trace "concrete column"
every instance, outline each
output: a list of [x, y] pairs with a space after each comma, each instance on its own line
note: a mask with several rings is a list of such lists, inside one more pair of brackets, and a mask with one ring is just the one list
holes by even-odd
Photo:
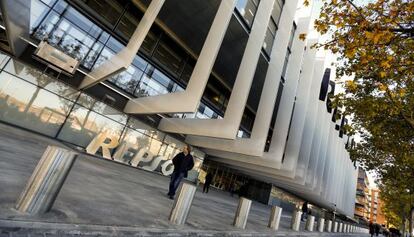
[[318, 221], [318, 232], [323, 232], [324, 230], [325, 219], [323, 218], [319, 218]]
[[103, 63], [99, 66], [91, 71], [83, 80], [78, 89], [86, 89], [102, 81], [107, 79], [112, 76], [125, 70], [130, 66], [132, 62], [143, 42], [146, 36], [157, 16], [164, 3], [165, 0], [153, 0], [148, 7], [134, 32], [125, 48], [124, 48], [117, 54], [113, 56], [108, 60]]
[[268, 227], [274, 230], [278, 230], [281, 216], [282, 214], [282, 208], [278, 206], [272, 206], [271, 211], [270, 217], [269, 220]]
[[327, 232], [331, 232], [332, 230], [332, 220], [327, 220], [327, 224], [326, 229]]
[[313, 231], [314, 227], [315, 217], [311, 215], [309, 215], [306, 222], [306, 230], [311, 231]]
[[209, 78], [217, 56], [235, 8], [236, 0], [229, 0], [225, 1], [221, 1], [220, 5], [208, 33], [186, 88], [185, 91], [170, 93], [161, 95], [142, 97], [129, 100], [124, 109], [126, 113], [144, 114], [167, 113], [189, 113], [196, 112]]
[[160, 123], [158, 128], [162, 131], [211, 137], [231, 139], [235, 139], [237, 134], [251, 86], [255, 74], [257, 63], [261, 54], [263, 44], [275, 0], [261, 1], [258, 7], [244, 52], [238, 71], [224, 115], [222, 119], [193, 119], [171, 118], [163, 118]]
[[179, 194], [175, 201], [169, 217], [169, 221], [175, 224], [176, 224], [180, 225], [185, 223], [189, 213], [191, 206], [196, 190], [196, 185], [192, 183], [186, 182], [184, 182], [181, 187]]
[[300, 226], [300, 222], [302, 213], [301, 211], [295, 210], [292, 215], [291, 228], [295, 231], [299, 231]]
[[333, 233], [337, 232], [338, 226], [338, 222], [335, 221], [333, 227], [332, 232], [335, 232]]
[[339, 224], [338, 231], [336, 232], [344, 232], [342, 231], [343, 229], [343, 224], [341, 221]]
[[238, 207], [236, 211], [234, 220], [233, 225], [239, 228], [240, 228], [244, 229], [246, 225], [250, 209], [252, 201], [249, 199], [242, 197], [241, 197], [239, 201]]
[[13, 1], [0, 1], [0, 9], [2, 16], [3, 25], [4, 25], [6, 29], [6, 35], [10, 50], [15, 56], [20, 56], [24, 51], [29, 43], [19, 38], [22, 37], [29, 40], [30, 22], [31, 0], [15, 0]]
[[37, 165], [19, 198], [16, 205], [16, 209], [22, 212], [26, 212], [32, 214], [39, 214], [47, 212], [51, 209], [56, 198], [68, 175], [77, 156], [77, 153], [57, 146], [48, 146]]

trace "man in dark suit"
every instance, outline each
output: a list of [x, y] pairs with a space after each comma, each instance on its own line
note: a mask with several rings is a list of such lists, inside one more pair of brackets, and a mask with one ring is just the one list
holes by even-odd
[[184, 145], [183, 152], [179, 153], [174, 157], [172, 161], [174, 166], [174, 170], [171, 176], [168, 195], [170, 199], [174, 199], [174, 196], [177, 189], [179, 185], [183, 178], [187, 177], [187, 172], [192, 169], [194, 165], [194, 161], [192, 156], [190, 153], [192, 148], [188, 145]]

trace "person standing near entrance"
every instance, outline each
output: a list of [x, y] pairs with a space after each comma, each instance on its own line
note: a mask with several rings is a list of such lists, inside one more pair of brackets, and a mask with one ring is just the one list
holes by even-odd
[[203, 188], [203, 193], [208, 193], [209, 189], [209, 187], [213, 179], [213, 175], [209, 172], [206, 176], [205, 178], [205, 182]]
[[190, 153], [192, 148], [188, 145], [184, 145], [183, 152], [178, 153], [173, 159], [172, 161], [174, 166], [174, 170], [171, 176], [168, 195], [170, 199], [174, 199], [175, 194], [178, 187], [183, 178], [187, 177], [187, 175], [188, 171], [192, 169], [194, 165], [194, 162], [193, 157]]

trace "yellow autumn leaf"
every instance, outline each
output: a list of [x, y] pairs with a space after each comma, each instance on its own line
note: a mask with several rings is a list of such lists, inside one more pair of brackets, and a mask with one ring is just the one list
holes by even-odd
[[383, 85], [385, 84], [379, 83], [379, 86], [378, 87], [380, 91], [386, 91], [387, 87], [388, 86]]
[[386, 76], [386, 72], [382, 71], [381, 73], [380, 71], [380, 77], [383, 78]]
[[306, 39], [306, 33], [302, 33], [299, 35], [299, 39], [303, 41]]
[[386, 69], [390, 68], [391, 66], [388, 61], [383, 61], [382, 63], [381, 61], [381, 66]]
[[354, 92], [356, 91], [357, 87], [356, 83], [354, 81], [350, 80], [349, 80], [344, 83], [346, 83], [346, 87], [349, 91]]
[[304, 5], [305, 6], [309, 6], [310, 2], [309, 4], [309, 0], [304, 0], [303, 6]]
[[349, 49], [345, 51], [345, 56], [349, 58], [353, 58], [356, 52], [356, 49]]

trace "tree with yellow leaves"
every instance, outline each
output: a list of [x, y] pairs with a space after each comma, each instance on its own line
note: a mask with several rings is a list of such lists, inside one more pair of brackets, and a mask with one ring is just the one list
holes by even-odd
[[[322, 34], [328, 36], [328, 40], [315, 46], [329, 50], [338, 56], [337, 65], [337, 77], [350, 76], [355, 79], [343, 83], [347, 92], [337, 95], [334, 101], [334, 105], [346, 107], [346, 113], [352, 116], [353, 130], [361, 135], [362, 141], [351, 150], [351, 157], [370, 170], [376, 170], [379, 175], [382, 189], [387, 192], [393, 188], [389, 184], [401, 183], [401, 187], [414, 192], [414, 0], [374, 0], [364, 4], [360, 1], [344, 0], [324, 1], [319, 18], [315, 22], [315, 29]], [[406, 202], [396, 196], [394, 202]], [[408, 216], [408, 213], [394, 213], [399, 215]], [[392, 169], [393, 175], [389, 175]]]

